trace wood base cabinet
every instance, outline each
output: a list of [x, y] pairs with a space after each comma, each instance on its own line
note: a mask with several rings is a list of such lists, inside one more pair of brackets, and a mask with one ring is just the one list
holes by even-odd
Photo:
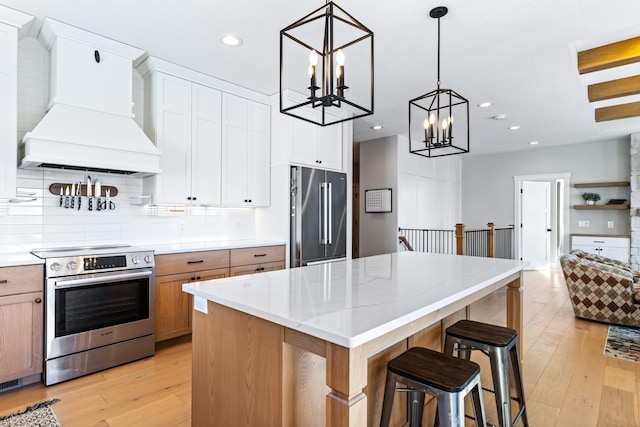
[[187, 282], [210, 280], [227, 277], [229, 273], [229, 250], [195, 252], [156, 256], [156, 329], [155, 338], [157, 342], [192, 333], [192, 314], [193, 300], [192, 295], [182, 292], [182, 285]]
[[43, 315], [44, 311], [43, 296], [43, 267], [39, 265], [29, 266], [5, 267], [0, 270], [0, 383], [24, 378], [42, 373], [43, 355]]
[[280, 270], [285, 268], [285, 245], [278, 246], [266, 246], [250, 248], [235, 249], [231, 250], [230, 259], [230, 276], [237, 276], [271, 271]]

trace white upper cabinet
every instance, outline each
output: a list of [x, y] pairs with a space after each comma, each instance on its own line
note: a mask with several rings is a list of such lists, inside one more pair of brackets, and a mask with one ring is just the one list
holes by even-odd
[[269, 206], [270, 176], [270, 107], [263, 104], [230, 94], [224, 93], [222, 97], [223, 106], [222, 121], [222, 201], [223, 205], [244, 206]]
[[[343, 141], [342, 124], [336, 124], [324, 127], [293, 117], [288, 117], [289, 125], [289, 162], [324, 169], [342, 170]], [[316, 114], [316, 111], [309, 111], [308, 114]]]
[[0, 200], [16, 198], [17, 148], [17, 95], [18, 53], [18, 39], [26, 34], [33, 21], [33, 17], [13, 9], [0, 5]]
[[186, 80], [159, 72], [153, 72], [145, 79], [145, 95], [146, 101], [145, 130], [162, 153], [160, 167], [163, 173], [145, 179], [145, 191], [153, 193], [153, 202], [157, 204], [187, 204], [220, 205], [221, 111], [221, 92]]

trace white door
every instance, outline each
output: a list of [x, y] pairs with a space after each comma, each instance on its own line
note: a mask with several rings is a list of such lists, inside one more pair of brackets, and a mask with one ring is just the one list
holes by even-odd
[[541, 182], [523, 181], [521, 194], [522, 212], [522, 257], [523, 261], [529, 264], [527, 268], [533, 270], [548, 268], [550, 263], [550, 242], [551, 234], [550, 221], [551, 213], [550, 204], [551, 182]]

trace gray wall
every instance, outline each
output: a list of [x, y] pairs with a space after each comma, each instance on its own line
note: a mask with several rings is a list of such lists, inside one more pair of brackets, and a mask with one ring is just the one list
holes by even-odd
[[[397, 154], [398, 136], [393, 136], [364, 142], [360, 144], [360, 246], [359, 253], [361, 257], [393, 252], [397, 251], [398, 206], [397, 201], [398, 161]], [[364, 205], [365, 199], [365, 191], [369, 189], [379, 189], [383, 188], [392, 188], [392, 213], [365, 213]]]
[[[630, 180], [629, 140], [621, 141], [610, 141], [569, 145], [553, 148], [533, 147], [529, 150], [478, 156], [464, 157], [462, 165], [462, 222], [471, 226], [477, 226], [492, 221], [500, 225], [512, 224], [514, 220], [514, 176], [559, 173], [571, 173], [571, 183], [611, 181], [626, 181]], [[571, 209], [567, 233], [608, 233], [629, 234], [629, 211], [580, 211]], [[629, 202], [628, 187], [621, 187], [614, 189], [570, 189], [570, 205], [584, 204], [580, 196], [586, 190], [600, 193], [605, 204], [608, 198], [626, 198]], [[590, 220], [590, 228], [577, 228], [578, 220]], [[615, 220], [616, 230], [606, 229], [607, 220]]]

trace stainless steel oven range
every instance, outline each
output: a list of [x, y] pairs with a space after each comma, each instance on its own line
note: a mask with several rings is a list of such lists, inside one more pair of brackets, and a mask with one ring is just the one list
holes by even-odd
[[50, 249], [32, 252], [46, 261], [45, 289], [44, 362], [44, 385], [50, 385], [153, 355], [155, 350], [155, 268], [153, 251], [134, 249], [128, 246], [72, 248]]

